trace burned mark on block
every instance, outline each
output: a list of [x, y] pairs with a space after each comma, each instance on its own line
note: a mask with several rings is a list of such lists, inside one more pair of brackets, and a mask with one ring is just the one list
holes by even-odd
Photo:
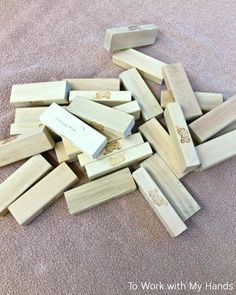
[[118, 141], [114, 141], [112, 142], [107, 144], [104, 149], [103, 155], [105, 155], [109, 154], [115, 150], [120, 150], [121, 148], [120, 143]]
[[153, 203], [158, 205], [159, 206], [163, 206], [163, 205], [167, 206], [168, 204], [164, 198], [160, 195], [158, 190], [156, 189], [154, 189], [148, 192], [148, 193]]
[[133, 26], [129, 26], [128, 29], [131, 31], [140, 29], [140, 27], [136, 25], [131, 25]]
[[108, 91], [100, 91], [96, 93], [96, 98], [97, 100], [102, 99], [110, 99], [111, 97], [111, 93]]
[[184, 128], [182, 128], [176, 127], [177, 131], [180, 136], [180, 142], [183, 143], [190, 143], [190, 135], [188, 130]]
[[3, 145], [9, 143], [13, 141], [17, 138], [17, 136], [14, 136], [10, 137], [6, 139], [4, 139], [3, 142], [2, 140], [0, 144]]
[[120, 164], [125, 161], [125, 155], [124, 153], [120, 153], [112, 157], [109, 157], [109, 161], [111, 165], [112, 166], [116, 166]]
[[103, 125], [93, 121], [89, 121], [88, 123], [98, 131], [104, 131], [104, 126]]

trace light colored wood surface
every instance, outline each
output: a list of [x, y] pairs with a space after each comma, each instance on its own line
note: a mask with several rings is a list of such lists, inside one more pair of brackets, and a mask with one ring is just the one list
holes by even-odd
[[133, 116], [124, 113], [117, 110], [86, 99], [81, 98], [77, 98], [72, 101], [68, 107], [67, 110], [73, 114], [86, 122], [92, 126], [102, 131], [107, 131], [113, 134], [123, 138], [127, 137], [130, 133], [135, 123], [135, 120]]
[[69, 85], [66, 81], [56, 81], [54, 82], [45, 82], [37, 83], [23, 84], [13, 85], [10, 98], [10, 104], [16, 106], [36, 106], [49, 105], [54, 102], [63, 105], [68, 104], [68, 95], [70, 90]]
[[147, 24], [143, 25], [135, 25], [127, 26], [116, 28], [111, 28], [106, 30], [105, 34], [104, 45], [105, 49], [109, 51], [114, 50], [119, 50], [144, 46], [153, 44], [155, 42], [157, 34], [157, 26], [154, 24]]
[[189, 126], [194, 136], [199, 143], [201, 143], [209, 139], [219, 132], [233, 123], [236, 122], [236, 94], [222, 104], [217, 107], [204, 115], [190, 124]]
[[[201, 162], [201, 167], [200, 165], [199, 170], [205, 170], [226, 160], [231, 158], [236, 155], [236, 130], [227, 133], [223, 135], [216, 138], [210, 140], [197, 146], [196, 148], [199, 158]], [[235, 176], [233, 176], [234, 180], [235, 180]]]
[[68, 139], [82, 151], [86, 153], [92, 157], [96, 157], [101, 151], [103, 149], [107, 142], [106, 138], [101, 134], [91, 127], [62, 108], [56, 104], [52, 104], [40, 117], [41, 122], [60, 136]]
[[55, 151], [57, 159], [59, 164], [65, 162], [72, 162], [77, 160], [77, 158], [72, 156], [67, 155], [65, 149], [64, 145], [62, 141], [58, 142], [57, 142], [55, 146]]
[[131, 174], [136, 182], [138, 186], [140, 191], [146, 200], [160, 220], [166, 229], [172, 237], [176, 237], [186, 230], [187, 228], [182, 220], [176, 212], [170, 203], [161, 191], [157, 185], [146, 170], [145, 168], [141, 167]]
[[76, 146], [69, 140], [65, 138], [62, 138], [62, 141], [64, 145], [65, 152], [68, 156], [73, 158], [77, 158], [77, 155], [81, 153], [80, 149]]
[[18, 224], [22, 225], [26, 225], [39, 215], [42, 212], [51, 204], [57, 200], [61, 195], [62, 197], [63, 192], [71, 187], [77, 182], [78, 178], [70, 168], [64, 163], [62, 163], [25, 193], [8, 207], [8, 209], [16, 220]]
[[223, 135], [227, 133], [236, 129], [236, 121], [234, 122], [229, 125], [213, 136], [213, 138]]
[[125, 103], [127, 103], [131, 101], [131, 92], [129, 91], [71, 91], [69, 96], [69, 100], [70, 102], [74, 100], [75, 98], [79, 97], [86, 98], [93, 101], [112, 107]]
[[139, 130], [147, 140], [155, 151], [159, 154], [169, 167], [174, 173], [178, 178], [182, 178], [185, 174], [181, 172], [181, 170], [179, 166], [176, 153], [175, 148], [168, 133], [167, 132], [158, 121], [154, 118], [139, 126]]
[[141, 119], [140, 118], [140, 110], [141, 112], [139, 104], [135, 100], [133, 101], [116, 106], [114, 108], [120, 111], [131, 115], [134, 116], [135, 120]]
[[193, 171], [200, 166], [200, 162], [187, 125], [179, 102], [168, 103], [164, 113], [165, 120], [167, 124], [171, 140], [176, 152], [177, 157], [180, 169], [183, 173]]
[[152, 150], [148, 142], [141, 144], [110, 156], [85, 165], [85, 168], [89, 179], [91, 180], [102, 176], [120, 169], [141, 161], [148, 157], [152, 155]]
[[11, 124], [10, 129], [10, 135], [17, 135], [26, 133], [30, 131], [37, 131], [39, 128], [45, 126], [40, 122], [31, 122], [27, 123], [15, 123]]
[[69, 79], [64, 79], [69, 82], [71, 90], [90, 91], [119, 91], [120, 89], [120, 79], [118, 78], [84, 78], [80, 79], [74, 78], [67, 78]]
[[81, 167], [83, 167], [88, 164], [97, 160], [100, 160], [106, 157], [108, 157], [115, 154], [115, 153], [123, 151], [127, 149], [138, 145], [144, 142], [142, 137], [140, 133], [130, 134], [127, 138], [113, 141], [107, 144], [101, 153], [97, 158], [98, 159], [93, 159], [85, 154], [83, 153], [77, 156]]
[[174, 64], [170, 64], [163, 67], [163, 74], [167, 89], [171, 91], [171, 93], [176, 101], [180, 103], [186, 120], [192, 120], [202, 115], [202, 112], [199, 105], [196, 97], [193, 91], [187, 76], [183, 67], [179, 62]]
[[23, 135], [14, 136], [0, 141], [0, 167], [16, 162], [23, 159], [28, 158], [35, 155], [49, 150], [53, 148], [55, 144], [53, 139], [49, 133], [45, 128], [39, 128], [39, 130], [33, 132], [29, 132]]
[[0, 215], [4, 215], [7, 211], [7, 207], [19, 197], [33, 185], [48, 173], [53, 167], [40, 155], [36, 155], [31, 158], [20, 167], [2, 183], [0, 185]]
[[182, 219], [184, 221], [188, 219], [200, 209], [200, 207], [191, 195], [184, 186], [170, 169], [163, 159], [156, 153], [151, 157], [141, 163], [141, 166], [145, 168], [150, 175], [157, 184], [163, 193], [172, 205]]
[[120, 78], [124, 86], [127, 90], [131, 91], [133, 97], [138, 103], [141, 109], [142, 118], [146, 121], [154, 117], [158, 117], [159, 116], [163, 113], [163, 111], [159, 103], [156, 99], [139, 73], [135, 68], [133, 68], [123, 72], [120, 74]]
[[65, 192], [65, 196], [68, 207], [71, 214], [80, 213], [95, 207], [106, 202], [115, 198], [120, 197], [133, 191], [136, 190], [136, 185], [128, 168], [123, 169], [108, 175], [101, 178], [80, 186], [71, 190]]
[[[223, 95], [219, 93], [199, 92], [194, 92], [200, 107], [202, 111], [206, 112], [211, 110], [215, 108], [219, 105], [223, 103]], [[166, 90], [162, 90], [161, 93], [161, 105], [164, 109], [169, 102], [175, 102], [175, 100], [171, 93], [171, 91]]]
[[129, 69], [135, 67], [143, 77], [148, 79], [159, 84], [161, 84], [163, 80], [163, 76], [162, 69], [165, 64], [166, 66], [166, 64], [156, 59], [133, 49], [128, 49], [126, 50], [118, 51], [114, 53], [112, 59], [115, 64], [124, 68]]

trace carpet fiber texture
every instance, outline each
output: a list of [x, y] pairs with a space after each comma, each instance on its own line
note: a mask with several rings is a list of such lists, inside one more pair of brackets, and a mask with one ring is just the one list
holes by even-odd
[[[70, 217], [64, 198], [60, 199], [30, 224], [25, 227], [18, 226], [10, 214], [0, 220], [0, 294], [28, 295], [45, 294], [61, 295], [76, 294], [84, 295], [143, 294], [195, 294], [195, 291], [185, 290], [143, 291], [140, 284], [145, 281], [154, 283], [195, 282], [235, 283], [236, 260], [236, 157], [204, 172], [189, 175], [182, 180], [203, 209], [187, 222], [188, 230], [176, 239], [170, 237], [142, 196], [138, 191], [103, 205], [77, 216]], [[9, 128], [14, 119], [14, 108], [9, 106], [10, 89], [13, 84], [18, 83], [58, 80], [69, 77], [117, 77], [122, 69], [112, 63], [111, 54], [103, 48], [104, 33], [107, 28], [133, 24], [154, 23], [159, 26], [158, 40], [154, 46], [140, 48], [140, 51], [168, 63], [181, 62], [185, 68], [195, 91], [223, 92], [225, 99], [236, 93], [236, 41], [235, 37], [236, 25], [236, 0], [201, 1], [177, 0], [162, 1], [150, 0], [103, 1], [59, 0], [44, 1], [40, 0], [31, 1], [1, 0], [0, 5], [0, 138], [8, 137]], [[23, 162], [0, 168], [0, 178], [1, 182]], [[200, 294], [236, 294], [236, 284], [233, 291], [211, 291], [203, 286]], [[160, 87], [148, 82], [156, 96], [160, 95]], [[138, 290], [130, 290], [129, 282], [137, 283]], [[81, 184], [88, 180], [80, 170]]]

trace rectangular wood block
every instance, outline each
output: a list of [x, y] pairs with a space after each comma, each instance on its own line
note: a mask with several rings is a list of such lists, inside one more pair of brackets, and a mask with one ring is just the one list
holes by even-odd
[[37, 131], [39, 128], [45, 126], [40, 122], [33, 122], [29, 123], [15, 123], [11, 124], [10, 129], [10, 135], [17, 135], [26, 133], [30, 131]]
[[141, 119], [140, 118], [140, 112], [141, 112], [139, 104], [135, 100], [133, 101], [116, 106], [114, 108], [120, 111], [131, 115], [134, 116], [135, 120]]
[[41, 122], [60, 136], [68, 139], [82, 151], [86, 153], [92, 157], [97, 157], [97, 156], [105, 146], [107, 142], [106, 138], [101, 134], [91, 127], [62, 108], [56, 104], [52, 104], [40, 117]]
[[81, 167], [83, 167], [88, 164], [97, 160], [100, 160], [111, 155], [113, 155], [118, 152], [123, 151], [127, 149], [138, 145], [144, 142], [142, 137], [140, 133], [130, 134], [127, 138], [113, 141], [107, 144], [97, 159], [93, 159], [85, 154], [83, 153], [77, 156]]
[[188, 228], [186, 226], [175, 210], [167, 199], [154, 181], [146, 170], [145, 168], [141, 167], [131, 174], [136, 182], [138, 186], [140, 191], [146, 200], [160, 220], [166, 229], [172, 237], [176, 237]]
[[59, 164], [63, 162], [73, 162], [77, 160], [77, 158], [72, 156], [67, 155], [65, 149], [64, 145], [62, 141], [58, 142], [57, 142], [55, 146], [55, 151], [57, 159], [57, 160]]
[[193, 91], [187, 76], [183, 67], [179, 62], [174, 64], [170, 64], [163, 67], [163, 74], [166, 85], [168, 90], [170, 90], [175, 100], [175, 101], [179, 102], [182, 108], [186, 120], [192, 120], [202, 115], [202, 112], [196, 97]]
[[152, 150], [148, 142], [141, 144], [110, 156], [85, 165], [85, 168], [89, 179], [91, 180], [102, 176], [120, 169], [141, 161], [148, 157], [152, 155]]
[[236, 129], [236, 121], [234, 122], [229, 125], [213, 136], [213, 138], [223, 135], [227, 133]]
[[168, 133], [167, 132], [158, 121], [154, 118], [143, 124], [144, 125], [139, 126], [139, 130], [147, 140], [155, 151], [159, 154], [176, 176], [176, 177], [181, 178], [186, 174], [182, 172], [178, 163], [177, 157], [176, 153], [175, 148]]
[[136, 190], [136, 185], [128, 168], [124, 169], [116, 172], [96, 180], [80, 186], [74, 189], [65, 192], [65, 196], [68, 207], [71, 214], [80, 213], [95, 207], [108, 201], [113, 199], [124, 195]]
[[36, 155], [31, 158], [20, 167], [10, 176], [2, 183], [0, 185], [0, 216], [7, 214], [7, 207], [19, 197], [33, 185], [48, 173], [53, 167], [40, 155]]
[[118, 51], [114, 53], [112, 59], [115, 64], [124, 68], [128, 69], [132, 68], [136, 68], [143, 77], [148, 79], [159, 84], [161, 84], [163, 80], [163, 76], [162, 69], [166, 64], [165, 63], [158, 60], [133, 49], [128, 49], [126, 50]]
[[73, 158], [77, 158], [77, 155], [81, 153], [80, 149], [76, 146], [69, 140], [65, 138], [62, 138], [62, 141], [64, 146], [65, 152], [68, 156]]
[[[200, 107], [202, 111], [206, 112], [211, 110], [215, 108], [219, 105], [223, 103], [223, 95], [219, 93], [199, 92], [194, 92], [195, 95], [198, 101]], [[161, 105], [164, 109], [169, 102], [175, 102], [175, 100], [171, 93], [171, 91], [167, 90], [162, 90], [161, 93]]]
[[75, 79], [65, 79], [69, 82], [71, 91], [72, 90], [89, 91], [119, 91], [120, 89], [120, 79], [118, 78], [85, 78], [79, 79], [73, 78]]
[[93, 101], [112, 107], [125, 103], [131, 102], [131, 92], [129, 91], [71, 91], [69, 96], [69, 100], [70, 102], [74, 100], [75, 98], [79, 97], [86, 98]]
[[204, 115], [190, 124], [189, 126], [194, 136], [199, 143], [201, 143], [209, 139], [219, 132], [233, 123], [236, 122], [236, 94], [222, 104], [217, 107]]
[[168, 104], [165, 110], [164, 116], [167, 124], [170, 135], [171, 141], [175, 148], [180, 169], [183, 173], [192, 171], [196, 169], [196, 168], [200, 166], [200, 162], [194, 145], [180, 105], [178, 102], [174, 102]]
[[48, 131], [44, 128], [39, 129], [33, 132], [29, 132], [23, 135], [15, 136], [0, 141], [0, 167], [22, 160], [49, 150], [54, 147], [55, 143]]
[[182, 219], [184, 221], [191, 217], [195, 213], [200, 210], [200, 206], [198, 204], [184, 186], [170, 169], [163, 159], [157, 154], [157, 153], [140, 164], [145, 168], [150, 175], [157, 184], [163, 193], [172, 205]]
[[25, 225], [29, 223], [48, 207], [48, 206], [54, 202], [62, 195], [64, 191], [68, 189], [74, 185], [78, 179], [72, 170], [68, 167], [66, 163], [62, 163], [56, 168], [36, 184], [13, 203], [8, 207], [10, 212], [16, 220], [19, 225]]
[[236, 130], [227, 133], [223, 135], [216, 138], [210, 140], [197, 146], [196, 148], [201, 164], [201, 165], [198, 170], [204, 170], [209, 168], [235, 156], [236, 156]]
[[96, 102], [81, 98], [75, 98], [68, 107], [67, 110], [76, 116], [83, 120], [89, 124], [102, 131], [107, 131], [115, 135], [119, 136], [123, 138], [127, 137], [130, 133], [135, 123], [135, 120], [133, 116], [124, 113], [112, 108], [96, 103]]
[[117, 28], [113, 28], [107, 29], [105, 34], [104, 45], [105, 49], [109, 51], [114, 50], [119, 50], [144, 46], [154, 44], [157, 36], [157, 26], [154, 24], [147, 24], [145, 25], [134, 25], [121, 27]]
[[56, 81], [54, 82], [45, 82], [37, 83], [23, 84], [13, 85], [10, 98], [10, 104], [17, 106], [34, 106], [49, 105], [54, 102], [63, 105], [68, 104], [68, 95], [70, 90], [69, 85], [66, 81]]
[[123, 83], [125, 88], [130, 91], [131, 91], [133, 97], [138, 103], [141, 109], [142, 116], [145, 121], [146, 121], [154, 117], [156, 117], [160, 116], [163, 112], [163, 111], [159, 103], [154, 96], [142, 78], [138, 71], [134, 68], [132, 68], [120, 74], [120, 78]]

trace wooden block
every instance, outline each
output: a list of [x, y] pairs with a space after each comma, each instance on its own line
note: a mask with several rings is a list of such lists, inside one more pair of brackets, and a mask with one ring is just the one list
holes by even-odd
[[186, 174], [182, 172], [179, 166], [176, 153], [175, 148], [168, 133], [167, 132], [158, 121], [154, 118], [145, 123], [139, 127], [139, 130], [147, 140], [155, 151], [158, 153], [167, 164], [172, 171], [173, 171], [177, 178], [181, 178]]
[[231, 158], [231, 157], [236, 156], [236, 130], [227, 133], [223, 135], [216, 138], [210, 140], [197, 146], [196, 148], [201, 164], [199, 170], [203, 170], [207, 169], [224, 161]]
[[68, 100], [67, 100], [70, 89], [69, 88], [69, 84], [65, 81], [56, 81], [54, 82], [45, 82], [37, 83], [23, 84], [13, 85], [11, 93], [10, 104], [16, 106], [36, 106], [49, 105], [54, 102], [63, 105], [68, 104]]
[[160, 105], [144, 81], [141, 76], [135, 68], [132, 68], [120, 74], [120, 78], [123, 82], [124, 86], [127, 90], [131, 91], [133, 97], [138, 103], [141, 109], [142, 116], [145, 121], [146, 121], [154, 117], [156, 117], [160, 116], [163, 112], [163, 111]]
[[65, 196], [68, 207], [71, 214], [80, 213], [95, 207], [106, 202], [115, 198], [120, 197], [133, 191], [136, 190], [136, 186], [129, 169], [127, 168], [116, 172], [96, 180], [80, 186], [74, 189], [65, 192]]
[[[200, 107], [202, 111], [206, 112], [211, 110], [215, 108], [219, 105], [223, 103], [223, 95], [219, 93], [199, 92], [194, 92], [195, 95], [198, 101]], [[175, 100], [173, 96], [172, 96], [170, 91], [166, 90], [162, 90], [161, 93], [161, 105], [164, 109], [168, 103], [176, 101]]]
[[57, 142], [55, 146], [55, 151], [57, 159], [57, 160], [59, 164], [63, 162], [73, 162], [77, 160], [76, 157], [71, 156], [67, 155], [65, 149], [64, 145], [62, 141], [58, 142]]
[[83, 167], [88, 164], [97, 160], [100, 160], [106, 157], [108, 157], [115, 154], [115, 153], [123, 151], [135, 146], [136, 146], [144, 142], [142, 137], [140, 133], [137, 133], [130, 135], [126, 138], [113, 141], [107, 144], [97, 159], [93, 159], [85, 154], [83, 153], [77, 156], [81, 167]]
[[90, 91], [119, 91], [120, 89], [120, 79], [118, 78], [91, 78], [89, 79], [65, 79], [69, 82], [71, 90]]
[[49, 150], [53, 148], [55, 144], [54, 141], [49, 133], [45, 128], [42, 128], [33, 132], [29, 132], [23, 135], [15, 136], [8, 138], [4, 140], [0, 141], [0, 167], [22, 160]]
[[37, 131], [39, 128], [45, 126], [40, 122], [31, 122], [27, 123], [15, 123], [11, 124], [10, 131], [10, 135], [15, 135], [24, 134], [30, 131]]
[[235, 122], [236, 122], [236, 94], [229, 99], [223, 103], [200, 118], [191, 123], [189, 126], [194, 136], [199, 143], [203, 142], [209, 139], [222, 130]]
[[113, 28], [107, 29], [105, 34], [104, 45], [105, 49], [109, 51], [114, 50], [119, 50], [144, 46], [154, 44], [157, 36], [157, 26], [153, 24], [148, 24], [144, 25], [134, 25], [117, 28]]
[[140, 164], [145, 168], [150, 175], [177, 212], [182, 219], [184, 221], [191, 217], [195, 213], [200, 209], [200, 207], [187, 190], [170, 169], [163, 159], [157, 154], [157, 153]]
[[113, 54], [113, 58], [112, 59], [115, 64], [124, 68], [129, 69], [135, 67], [143, 77], [148, 79], [159, 84], [161, 84], [163, 80], [162, 68], [166, 64], [154, 58], [137, 51], [133, 49], [129, 49], [125, 50], [119, 51]]
[[131, 92], [129, 91], [71, 91], [69, 96], [69, 100], [70, 102], [74, 100], [75, 98], [79, 97], [86, 98], [93, 101], [100, 103], [104, 105], [112, 107], [125, 103], [131, 102]]
[[142, 167], [132, 173], [132, 175], [136, 182], [138, 186], [140, 191], [146, 200], [160, 220], [166, 229], [172, 237], [176, 237], [188, 228], [186, 226], [184, 223], [157, 185], [146, 170]]
[[99, 127], [99, 129], [107, 131], [115, 135], [119, 136], [123, 138], [127, 137], [130, 133], [135, 123], [135, 120], [133, 116], [124, 113], [117, 110], [97, 103], [86, 99], [80, 98], [75, 98], [68, 107], [67, 110], [89, 124], [95, 127]]
[[180, 169], [184, 174], [188, 172], [193, 171], [200, 166], [200, 162], [198, 157], [187, 125], [180, 105], [178, 102], [174, 102], [168, 104], [165, 110], [164, 116], [167, 124], [170, 135], [171, 141], [175, 148], [178, 161]]
[[182, 108], [186, 120], [192, 120], [202, 115], [202, 112], [199, 105], [196, 97], [193, 91], [187, 76], [183, 67], [179, 62], [175, 64], [165, 65], [163, 68], [163, 74], [166, 85], [168, 90], [170, 90], [175, 100], [175, 101], [179, 102]]
[[147, 143], [140, 144], [136, 146], [110, 156], [85, 165], [85, 168], [89, 179], [91, 180], [102, 176], [120, 169], [141, 161], [148, 157], [153, 153], [149, 143], [145, 142]]
[[25, 225], [32, 221], [35, 218], [62, 195], [64, 191], [68, 189], [74, 185], [78, 179], [72, 170], [68, 167], [66, 163], [62, 163], [25, 193], [8, 207], [8, 209], [16, 220], [19, 225]]
[[62, 138], [62, 141], [64, 146], [65, 152], [69, 157], [70, 158], [77, 158], [77, 155], [81, 153], [80, 149], [76, 146], [69, 140], [65, 138]]
[[53, 167], [40, 155], [36, 155], [30, 159], [19, 168], [10, 176], [2, 183], [0, 185], [0, 216], [7, 214], [7, 207], [12, 203], [33, 185], [48, 173]]
[[93, 157], [95, 157], [99, 154], [106, 144], [107, 142], [106, 138], [101, 134], [91, 127], [62, 108], [56, 104], [52, 104], [40, 117], [41, 122], [60, 136], [68, 139], [82, 151], [88, 154]]
[[213, 136], [213, 138], [223, 135], [227, 133], [236, 129], [236, 121], [234, 122], [229, 125]]
[[140, 119], [140, 110], [141, 112], [139, 104], [135, 100], [133, 101], [116, 106], [114, 108], [122, 112], [132, 115], [135, 119], [136, 120]]

